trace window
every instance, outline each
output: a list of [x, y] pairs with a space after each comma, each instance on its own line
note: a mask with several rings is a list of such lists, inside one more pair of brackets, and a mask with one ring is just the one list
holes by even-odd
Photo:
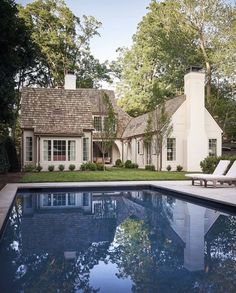
[[143, 154], [143, 146], [144, 148], [143, 142], [144, 141], [140, 140], [137, 142], [137, 146], [138, 150], [137, 149], [138, 153], [139, 154]]
[[75, 143], [77, 143], [73, 140], [69, 140], [68, 143], [68, 160], [70, 161], [74, 161], [76, 160], [76, 156], [75, 153], [76, 155]]
[[151, 143], [148, 143], [146, 147], [147, 156], [146, 161], [149, 166], [152, 162], [151, 151]]
[[83, 193], [83, 206], [89, 206], [89, 193]]
[[54, 140], [53, 143], [53, 161], [65, 161], [66, 159], [66, 141], [64, 140]]
[[172, 161], [176, 160], [176, 139], [174, 138], [167, 138], [167, 161]]
[[31, 161], [33, 160], [32, 153], [32, 148], [33, 150], [32, 143], [32, 137], [26, 137], [26, 161]]
[[50, 206], [51, 206], [51, 194], [47, 194], [49, 195], [43, 195], [43, 206], [47, 207]]
[[217, 156], [217, 139], [209, 139], [209, 156]]
[[75, 204], [75, 194], [73, 193], [69, 193], [68, 196], [68, 206], [74, 206]]
[[94, 127], [96, 131], [102, 131], [102, 117], [100, 116], [95, 116], [94, 119]]
[[89, 159], [89, 138], [83, 138], [83, 161], [88, 161]]
[[43, 143], [43, 153], [44, 161], [51, 161], [51, 140], [44, 140]]
[[53, 206], [65, 206], [66, 204], [66, 194], [64, 193], [60, 194], [53, 194]]

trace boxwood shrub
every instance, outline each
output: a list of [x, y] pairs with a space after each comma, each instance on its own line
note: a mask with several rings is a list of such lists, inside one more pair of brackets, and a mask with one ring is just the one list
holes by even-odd
[[155, 166], [153, 165], [146, 165], [145, 168], [146, 169], [144, 170], [155, 171]]
[[204, 159], [204, 160], [200, 162], [201, 170], [202, 168], [203, 173], [208, 173], [210, 174], [214, 172], [215, 167], [216, 167], [220, 160], [230, 160], [230, 164], [228, 168], [229, 169], [230, 167], [236, 159], [236, 156], [222, 156], [216, 157], [208, 156], [208, 157]]

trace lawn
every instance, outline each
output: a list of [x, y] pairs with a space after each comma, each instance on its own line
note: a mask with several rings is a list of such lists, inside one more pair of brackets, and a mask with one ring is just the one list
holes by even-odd
[[26, 183], [37, 182], [69, 182], [108, 181], [130, 181], [135, 180], [133, 181], [144, 180], [185, 180], [184, 172], [159, 172], [146, 170], [136, 169], [123, 169], [111, 168], [106, 171], [92, 171], [58, 172], [51, 172], [29, 173], [25, 173], [20, 182]]

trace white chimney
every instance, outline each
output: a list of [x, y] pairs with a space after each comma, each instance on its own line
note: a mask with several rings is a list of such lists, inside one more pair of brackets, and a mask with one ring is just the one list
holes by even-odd
[[187, 166], [187, 171], [201, 171], [200, 163], [208, 154], [208, 142], [205, 127], [205, 73], [198, 70], [196, 71], [197, 68], [191, 68], [191, 71], [186, 74], [184, 78], [184, 90], [186, 97], [186, 105], [187, 141], [187, 156], [186, 160]]
[[65, 76], [64, 89], [75, 90], [76, 88], [76, 75], [72, 73], [69, 73], [65, 74]]

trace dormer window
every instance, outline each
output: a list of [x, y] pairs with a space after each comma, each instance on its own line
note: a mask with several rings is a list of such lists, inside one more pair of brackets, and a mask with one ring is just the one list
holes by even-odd
[[102, 131], [102, 117], [100, 116], [94, 116], [94, 125], [95, 131]]

